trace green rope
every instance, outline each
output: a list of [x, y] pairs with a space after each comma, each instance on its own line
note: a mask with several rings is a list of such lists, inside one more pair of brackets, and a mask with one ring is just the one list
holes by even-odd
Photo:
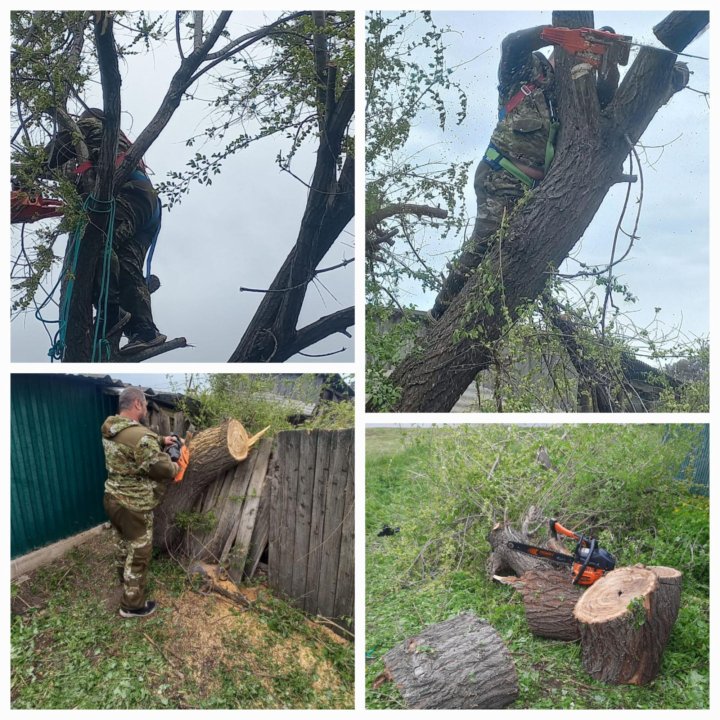
[[[89, 195], [84, 202], [82, 207], [85, 212], [106, 212], [110, 214], [105, 240], [100, 294], [97, 304], [98, 311], [96, 320], [92, 351], [92, 362], [102, 361], [103, 352], [109, 360], [111, 348], [106, 336], [107, 306], [108, 301], [115, 215], [115, 200], [100, 201]], [[87, 223], [87, 216], [78, 224], [71, 238], [70, 247], [72, 254], [66, 291], [60, 308], [59, 325], [53, 344], [48, 353], [52, 361], [64, 359], [66, 347], [66, 337], [71, 303], [81, 242]], [[102, 332], [99, 336], [101, 324]]]
[[[108, 209], [102, 210], [95, 208], [95, 212], [109, 212], [109, 216], [107, 230], [105, 236], [105, 248], [104, 246], [100, 293], [97, 303], [97, 315], [93, 343], [91, 362], [103, 362], [103, 353], [108, 361], [111, 357], [111, 348], [106, 336], [107, 326], [107, 309], [110, 281], [113, 236], [114, 232], [115, 210], [115, 199], [107, 201], [102, 201]], [[102, 334], [98, 334], [102, 325]], [[100, 201], [93, 200], [99, 204]]]

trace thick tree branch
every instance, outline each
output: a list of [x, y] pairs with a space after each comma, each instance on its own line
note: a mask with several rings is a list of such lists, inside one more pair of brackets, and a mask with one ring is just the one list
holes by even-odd
[[338, 333], [351, 337], [347, 330], [354, 325], [354, 317], [355, 311], [354, 307], [348, 307], [329, 315], [325, 316], [297, 331], [294, 339], [284, 352], [278, 354], [281, 356], [275, 358], [276, 361], [285, 361], [300, 351], [333, 334]]
[[441, 208], [436, 208], [431, 206], [408, 203], [396, 203], [380, 209], [366, 218], [366, 229], [375, 229], [379, 223], [390, 217], [398, 215], [415, 215], [419, 217], [423, 216], [443, 219], [448, 216], [448, 210]]

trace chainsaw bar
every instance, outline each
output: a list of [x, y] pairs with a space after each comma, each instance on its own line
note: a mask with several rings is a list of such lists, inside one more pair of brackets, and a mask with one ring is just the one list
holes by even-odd
[[658, 51], [666, 52], [685, 57], [709, 61], [709, 58], [701, 56], [670, 50], [670, 49], [624, 40], [618, 40], [618, 42], [627, 44], [634, 47], [645, 48]]
[[576, 562], [573, 556], [553, 551], [547, 549], [511, 541], [507, 541], [507, 547], [514, 550], [523, 552], [527, 554], [563, 564], [572, 565]]

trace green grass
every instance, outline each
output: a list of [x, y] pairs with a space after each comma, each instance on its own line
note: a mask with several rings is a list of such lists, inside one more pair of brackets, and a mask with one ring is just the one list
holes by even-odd
[[159, 610], [146, 620], [123, 620], [116, 615], [119, 592], [114, 582], [108, 542], [97, 548], [88, 543], [57, 562], [34, 573], [28, 581], [13, 586], [11, 636], [11, 690], [12, 708], [348, 708], [354, 706], [353, 645], [339, 641], [265, 589], [257, 588], [256, 610], [241, 611], [214, 595], [201, 595], [192, 591], [183, 570], [169, 558], [154, 558], [151, 567], [151, 592], [159, 601]]
[[[427, 506], [435, 500], [439, 472], [437, 445], [429, 440], [442, 432], [436, 429], [410, 429], [378, 428], [369, 430], [366, 445], [366, 703], [368, 708], [405, 708], [402, 697], [391, 682], [372, 690], [372, 682], [383, 670], [382, 655], [394, 646], [429, 625], [469, 610], [490, 622], [508, 646], [518, 671], [520, 694], [512, 708], [708, 708], [709, 698], [709, 519], [707, 498], [686, 497], [656, 519], [654, 528], [637, 529], [625, 536], [626, 546], [609, 550], [620, 550], [621, 564], [643, 563], [668, 565], [683, 570], [684, 582], [679, 616], [665, 651], [658, 678], [645, 687], [607, 685], [591, 679], [582, 668], [579, 644], [535, 638], [527, 628], [521, 597], [510, 588], [490, 582], [483, 564], [489, 550], [483, 533], [469, 533], [464, 558], [446, 557], [444, 548], [426, 547], [444, 521], [445, 509]], [[400, 533], [386, 538], [376, 536], [384, 524], [400, 528]], [[424, 547], [428, 562], [415, 562]], [[438, 526], [432, 526], [433, 512], [438, 516]]]

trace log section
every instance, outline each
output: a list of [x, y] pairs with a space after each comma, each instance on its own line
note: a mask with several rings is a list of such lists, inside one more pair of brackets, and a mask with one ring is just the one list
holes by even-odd
[[386, 677], [396, 683], [409, 708], [418, 709], [485, 709], [506, 707], [516, 699], [519, 691], [516, 671], [511, 657], [501, 638], [490, 625], [467, 611], [451, 619], [426, 628], [416, 636], [401, 643], [387, 653], [384, 658]]
[[652, 681], [658, 674], [663, 652], [679, 607], [681, 573], [671, 568], [653, 568], [637, 565], [613, 570], [598, 581], [586, 591], [577, 603], [574, 613], [580, 628], [583, 666], [593, 678], [613, 684], [628, 684], [643, 685]]

